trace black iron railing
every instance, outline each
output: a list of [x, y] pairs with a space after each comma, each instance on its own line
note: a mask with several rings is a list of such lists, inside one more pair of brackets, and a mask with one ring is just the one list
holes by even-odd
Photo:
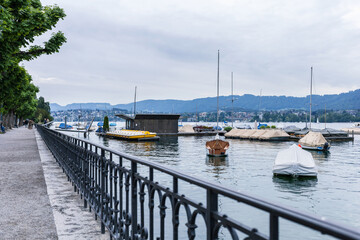
[[[179, 226], [181, 217], [186, 218], [186, 238], [194, 239], [198, 230], [198, 222], [203, 220], [204, 239], [218, 239], [220, 229], [228, 231], [228, 235], [233, 239], [239, 239], [240, 235], [247, 239], [279, 239], [280, 220], [285, 220], [321, 233], [342, 239], [360, 239], [360, 232], [346, 228], [330, 222], [259, 199], [186, 175], [151, 162], [97, 145], [85, 140], [69, 136], [38, 125], [38, 131], [60, 165], [74, 186], [74, 191], [78, 192], [84, 200], [84, 206], [95, 212], [95, 218], [100, 218], [102, 234], [107, 229], [113, 239], [169, 239], [168, 232], [165, 236], [165, 231], [171, 232], [171, 239], [179, 239]], [[263, 211], [267, 213], [269, 229], [267, 233], [262, 233], [256, 229], [227, 216], [219, 210], [219, 197], [231, 199]], [[191, 184], [204, 191], [206, 196], [204, 203], [195, 201], [179, 192], [179, 188], [183, 182]], [[157, 182], [155, 177], [158, 173], [164, 174], [169, 177], [172, 187], [167, 187]], [[170, 212], [171, 226], [165, 226], [166, 216], [166, 209]], [[155, 198], [158, 198], [159, 205], [155, 206]], [[180, 209], [185, 209], [181, 212], [184, 216], [180, 215]]]

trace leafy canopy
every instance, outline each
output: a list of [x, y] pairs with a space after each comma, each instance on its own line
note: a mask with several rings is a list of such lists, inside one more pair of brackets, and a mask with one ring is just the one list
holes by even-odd
[[64, 34], [60, 31], [53, 33], [51, 37], [45, 42], [43, 46], [36, 45], [32, 45], [37, 37], [54, 28], [58, 21], [66, 16], [63, 10], [56, 5], [52, 6], [42, 6], [40, 0], [0, 0], [0, 95], [0, 112], [17, 111], [17, 114], [34, 112], [36, 108], [36, 93], [38, 90], [31, 82], [31, 77], [24, 68], [19, 66], [20, 62], [32, 60], [43, 54], [51, 54], [59, 51], [60, 48], [66, 41]]

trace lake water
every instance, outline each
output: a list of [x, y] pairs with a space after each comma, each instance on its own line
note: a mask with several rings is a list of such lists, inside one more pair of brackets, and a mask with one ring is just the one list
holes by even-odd
[[[265, 142], [234, 139], [228, 139], [230, 146], [228, 153], [228, 157], [224, 160], [206, 157], [205, 145], [206, 141], [213, 139], [213, 135], [200, 137], [194, 136], [163, 137], [157, 142], [130, 142], [100, 137], [91, 132], [89, 141], [129, 154], [134, 155], [158, 163], [186, 174], [220, 184], [225, 187], [298, 210], [302, 212], [309, 213], [355, 229], [360, 229], [360, 135], [355, 135], [354, 142], [332, 142], [330, 153], [311, 152], [314, 158], [319, 171], [318, 178], [304, 180], [284, 178], [274, 178], [272, 174], [272, 168], [277, 152], [288, 147], [295, 142]], [[268, 215], [262, 212], [228, 200], [220, 198], [221, 205], [219, 210], [253, 227], [257, 228], [262, 232], [268, 235]], [[282, 220], [280, 220], [281, 239], [331, 239], [314, 232]], [[190, 186], [184, 186], [179, 189], [193, 199], [203, 199], [204, 195], [202, 191], [197, 192]], [[326, 127], [337, 129], [345, 127], [351, 127], [352, 123], [329, 123]], [[304, 123], [273, 123], [280, 127], [294, 125], [304, 128]], [[225, 230], [219, 235], [224, 239], [229, 238]], [[197, 234], [197, 239], [203, 239], [204, 235], [200, 230]], [[313, 128], [323, 128], [324, 124], [313, 124]], [[82, 134], [74, 133], [69, 133], [70, 135], [82, 138]], [[118, 127], [124, 126], [124, 122], [118, 122]], [[181, 238], [186, 239], [186, 234]], [[185, 226], [179, 228], [185, 230]]]

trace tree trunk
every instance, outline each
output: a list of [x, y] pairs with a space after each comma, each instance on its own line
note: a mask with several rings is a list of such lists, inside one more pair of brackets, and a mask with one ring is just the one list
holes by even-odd
[[18, 126], [20, 127], [23, 126], [23, 117], [20, 117], [19, 120]]
[[9, 113], [5, 114], [4, 113], [3, 119], [3, 123], [4, 127], [11, 129], [10, 118], [10, 117]]
[[14, 125], [15, 122], [13, 110], [12, 112], [11, 110], [9, 116], [10, 114], [10, 124], [11, 128], [13, 128], [15, 124]]

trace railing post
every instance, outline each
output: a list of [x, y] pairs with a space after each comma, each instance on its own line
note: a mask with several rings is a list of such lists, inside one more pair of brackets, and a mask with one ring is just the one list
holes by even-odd
[[213, 231], [216, 225], [217, 221], [214, 219], [213, 214], [213, 213], [218, 211], [218, 195], [219, 194], [215, 193], [209, 189], [207, 189], [207, 199], [206, 218], [207, 238], [207, 240], [212, 240], [217, 239], [217, 236], [214, 236], [213, 233], [215, 231]]
[[[175, 208], [177, 203], [177, 199], [175, 198], [173, 198], [173, 208], [172, 206], [173, 214], [173, 239], [176, 240], [178, 239], [178, 236], [179, 216], [176, 216], [175, 213]], [[173, 177], [173, 193], [174, 195], [178, 193], [178, 181], [177, 177]]]
[[131, 219], [132, 230], [131, 237], [132, 235], [131, 239], [136, 239], [135, 236], [135, 235], [137, 231], [137, 183], [135, 175], [137, 174], [137, 163], [133, 161], [131, 163]]
[[279, 238], [279, 220], [278, 216], [274, 215], [275, 214], [270, 213], [270, 240], [278, 240]]
[[101, 212], [101, 218], [100, 216], [101, 222], [101, 233], [104, 234], [105, 232], [105, 224], [103, 223], [104, 219], [104, 207], [105, 189], [105, 180], [106, 182], [105, 175], [105, 171], [104, 167], [105, 163], [104, 161], [105, 157], [105, 151], [102, 147], [101, 150], [100, 170], [101, 178], [100, 176], [101, 186], [101, 195], [100, 204], [101, 204], [100, 208]]
[[85, 144], [85, 155], [83, 161], [83, 177], [84, 177], [83, 181], [84, 185], [83, 183], [84, 188], [83, 192], [84, 196], [84, 208], [87, 208], [87, 202], [86, 197], [88, 197], [87, 192], [88, 194], [88, 189], [89, 185], [87, 183], [88, 166], [88, 161], [86, 152], [88, 151], [88, 146], [86, 141]]
[[[152, 191], [152, 186], [150, 183], [149, 196], [149, 219], [150, 217], [149, 224], [149, 229], [150, 237], [149, 239], [153, 240], [154, 238], [154, 200], [151, 196], [150, 194]], [[150, 167], [149, 172], [149, 179], [151, 183], [154, 181], [154, 173], [153, 168]]]

